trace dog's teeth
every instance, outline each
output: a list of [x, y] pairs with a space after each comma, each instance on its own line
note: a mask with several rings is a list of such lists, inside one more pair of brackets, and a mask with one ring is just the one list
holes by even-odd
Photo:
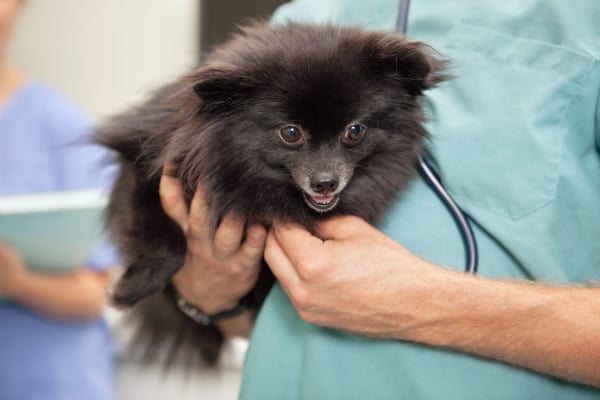
[[334, 198], [334, 196], [333, 195], [330, 195], [326, 196], [312, 196], [312, 198], [316, 203], [321, 204], [327, 204], [331, 202]]
[[337, 205], [339, 197], [335, 194], [331, 194], [323, 196], [309, 194], [305, 192], [304, 194], [304, 198], [307, 205], [314, 210], [321, 213], [327, 212], [333, 209]]

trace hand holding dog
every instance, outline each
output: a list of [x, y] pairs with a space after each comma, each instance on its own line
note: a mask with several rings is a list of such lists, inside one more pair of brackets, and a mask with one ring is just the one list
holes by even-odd
[[254, 286], [259, 274], [266, 236], [266, 229], [260, 225], [249, 226], [243, 241], [245, 220], [231, 214], [224, 217], [213, 238], [210, 231], [210, 222], [204, 194], [201, 187], [196, 191], [188, 212], [184, 199], [181, 181], [164, 173], [160, 183], [160, 198], [165, 212], [180, 225], [186, 234], [188, 250], [184, 264], [174, 277], [173, 281], [182, 297], [209, 314], [214, 314], [234, 307]]
[[[348, 331], [366, 336], [406, 340], [448, 348], [506, 362], [544, 373], [600, 387], [599, 346], [590, 345], [599, 342], [598, 326], [600, 301], [597, 288], [554, 286], [528, 282], [493, 280], [452, 271], [422, 260], [362, 220], [355, 217], [339, 217], [320, 223], [317, 238], [298, 225], [276, 224], [267, 237], [265, 258], [303, 319], [314, 324]], [[549, 330], [552, 326], [561, 328]]]
[[275, 224], [268, 236], [265, 254], [267, 262], [281, 283], [302, 318], [309, 322], [373, 337], [401, 337], [424, 317], [417, 318], [419, 294], [431, 290], [433, 277], [438, 278], [452, 273], [427, 262], [412, 254], [403, 247], [361, 219], [354, 217], [337, 217], [320, 223], [318, 227], [318, 237], [313, 236], [302, 227], [290, 224]]

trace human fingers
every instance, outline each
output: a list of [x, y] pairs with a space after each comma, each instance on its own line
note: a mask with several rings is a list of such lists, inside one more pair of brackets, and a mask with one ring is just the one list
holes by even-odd
[[297, 272], [276, 238], [272, 230], [267, 235], [264, 254], [265, 259], [268, 265], [275, 276], [281, 283], [284, 289], [289, 293], [290, 288], [299, 286], [300, 279]]
[[0, 280], [5, 279], [10, 276], [17, 271], [24, 270], [25, 268], [25, 263], [20, 253], [15, 249], [9, 245], [0, 241], [0, 271], [2, 271], [1, 277], [0, 275]]
[[299, 225], [290, 223], [274, 223], [271, 231], [277, 240], [285, 254], [291, 259], [294, 264], [300, 260], [306, 259], [307, 255], [310, 255], [319, 250], [323, 246], [323, 241], [319, 238], [314, 236], [303, 227]]
[[179, 179], [168, 174], [167, 166], [165, 167], [159, 183], [159, 196], [163, 209], [167, 215], [180, 225], [184, 232], [187, 231], [188, 219], [188, 209], [186, 204], [182, 185]]
[[215, 257], [222, 260], [227, 259], [234, 255], [239, 250], [244, 231], [245, 220], [233, 214], [229, 214], [224, 217], [215, 234], [213, 245], [213, 250]]
[[240, 262], [242, 266], [247, 268], [259, 265], [260, 260], [263, 258], [267, 234], [265, 227], [258, 224], [256, 224], [249, 227], [247, 231], [247, 237], [239, 251]]
[[7, 259], [9, 258], [11, 259], [15, 259], [20, 257], [20, 255], [17, 250], [8, 244], [4, 242], [0, 241], [0, 256]]
[[210, 215], [206, 201], [205, 191], [203, 185], [198, 185], [190, 206], [190, 211], [188, 219], [188, 235], [190, 239], [194, 239], [203, 242], [208, 242], [211, 238], [211, 224]]
[[362, 234], [373, 229], [373, 227], [363, 220], [354, 216], [338, 216], [319, 222], [317, 225], [317, 233], [320, 238], [324, 240], [342, 240], [354, 236], [358, 234]]

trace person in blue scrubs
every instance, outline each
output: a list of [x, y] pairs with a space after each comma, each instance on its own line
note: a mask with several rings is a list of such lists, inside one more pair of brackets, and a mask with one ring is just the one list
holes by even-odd
[[[0, 400], [65, 400], [69, 399], [110, 400], [114, 398], [114, 358], [113, 345], [107, 325], [102, 316], [109, 266], [114, 265], [116, 258], [108, 244], [99, 246], [90, 257], [87, 265], [63, 274], [40, 274], [27, 269], [18, 253], [0, 241], [0, 331]], [[21, 6], [19, 0], [2, 0], [0, 4], [0, 195], [10, 195], [58, 190], [81, 189], [104, 186], [110, 179], [110, 172], [97, 173], [106, 154], [93, 146], [80, 144], [90, 132], [91, 124], [88, 118], [77, 106], [60, 94], [36, 81], [28, 80], [19, 72], [10, 66], [3, 55], [11, 28]]]
[[[600, 149], [600, 4], [595, 0], [531, 0], [481, 1], [413, 0], [409, 20], [408, 37], [429, 43], [452, 61], [454, 79], [427, 94], [428, 129], [432, 136], [428, 147], [448, 190], [473, 219], [480, 249], [480, 277], [462, 274], [463, 259], [461, 238], [445, 208], [422, 181], [415, 180], [390, 211], [384, 224], [376, 229], [353, 217], [336, 218], [321, 224], [319, 239], [297, 226], [275, 223], [267, 236], [265, 258], [279, 280], [260, 310], [252, 335], [240, 397], [244, 399], [598, 399], [600, 392], [600, 288], [588, 283], [600, 281]], [[257, 263], [239, 264], [248, 242], [241, 242], [244, 221], [224, 220], [213, 240], [198, 225], [206, 211], [199, 200], [191, 209], [192, 218], [179, 200], [180, 185], [166, 176], [161, 184], [166, 211], [187, 228], [189, 242], [213, 250], [189, 255], [174, 282], [186, 302], [218, 313], [235, 304], [243, 285], [222, 285], [220, 294], [204, 291], [203, 284], [215, 276], [256, 273]], [[394, 31], [399, 1], [295, 0], [281, 7], [274, 16], [275, 24], [287, 21], [329, 22]], [[263, 230], [261, 235], [253, 247], [258, 248], [265, 242]], [[254, 283], [246, 277], [246, 290]]]

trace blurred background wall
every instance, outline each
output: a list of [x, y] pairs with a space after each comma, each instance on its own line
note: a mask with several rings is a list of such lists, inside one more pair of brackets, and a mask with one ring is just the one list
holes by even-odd
[[8, 51], [8, 58], [29, 75], [40, 79], [60, 89], [85, 108], [94, 118], [102, 119], [144, 99], [150, 90], [178, 76], [197, 64], [203, 54], [228, 37], [236, 25], [251, 18], [267, 18], [284, 0], [29, 0], [25, 6]]
[[236, 24], [246, 22], [249, 18], [268, 19], [274, 10], [280, 5], [288, 1], [280, 0], [205, 0], [200, 2], [201, 7], [200, 14], [201, 18], [200, 25], [200, 36], [201, 48], [203, 52], [208, 51], [215, 45], [219, 43], [225, 39], [235, 27]]
[[24, 8], [7, 56], [21, 69], [30, 75], [60, 89], [70, 96], [96, 118], [105, 117], [141, 100], [149, 90], [177, 76], [195, 64], [199, 56], [199, 36], [200, 2], [193, 0], [29, 0]]

